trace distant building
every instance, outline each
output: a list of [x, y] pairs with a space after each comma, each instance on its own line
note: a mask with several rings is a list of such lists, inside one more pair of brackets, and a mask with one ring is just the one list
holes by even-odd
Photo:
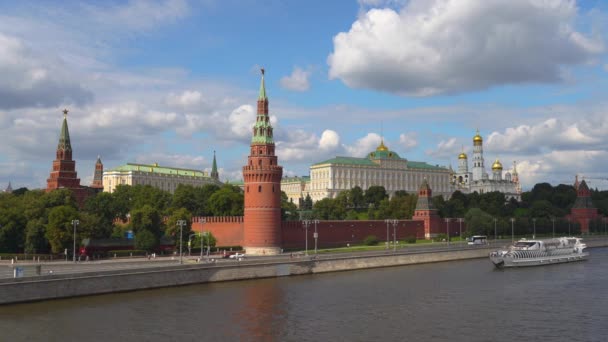
[[197, 186], [202, 186], [206, 184], [221, 184], [219, 181], [211, 177], [207, 172], [199, 170], [159, 166], [158, 164], [143, 164], [127, 163], [126, 165], [120, 166], [103, 172], [103, 188], [105, 192], [112, 193], [118, 185], [149, 185], [156, 188], [173, 193], [179, 184]]
[[12, 193], [13, 191], [10, 180], [7, 187], [4, 191], [6, 193]]
[[473, 160], [472, 171], [469, 171], [467, 155], [462, 151], [458, 157], [458, 169], [456, 172], [452, 171], [451, 180], [454, 190], [458, 190], [464, 193], [474, 193], [472, 192], [484, 193], [497, 191], [505, 194], [506, 199], [513, 198], [519, 201], [521, 198], [521, 188], [515, 161], [511, 172], [503, 173], [503, 166], [497, 158], [492, 165], [492, 173], [491, 178], [487, 173], [484, 165], [483, 146], [483, 140], [478, 131], [473, 140]]
[[283, 177], [281, 181], [281, 191], [285, 192], [290, 201], [299, 206], [299, 200], [305, 198], [307, 194], [307, 186], [310, 186], [310, 177], [306, 176], [300, 177]]

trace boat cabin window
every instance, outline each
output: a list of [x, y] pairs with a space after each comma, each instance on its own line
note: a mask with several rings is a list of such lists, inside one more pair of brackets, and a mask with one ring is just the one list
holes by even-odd
[[535, 242], [528, 242], [518, 241], [520, 242], [516, 242], [514, 246], [517, 247], [531, 247], [535, 245], [537, 243]]

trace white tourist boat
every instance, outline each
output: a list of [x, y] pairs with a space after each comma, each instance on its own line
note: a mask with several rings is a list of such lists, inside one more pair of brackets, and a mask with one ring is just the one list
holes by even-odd
[[584, 251], [586, 247], [581, 238], [573, 237], [561, 237], [552, 239], [540, 240], [531, 240], [521, 239], [507, 249], [495, 251], [490, 253], [490, 259], [496, 267], [500, 268], [507, 267], [511, 267], [534, 266], [577, 261], [585, 260], [590, 254]]

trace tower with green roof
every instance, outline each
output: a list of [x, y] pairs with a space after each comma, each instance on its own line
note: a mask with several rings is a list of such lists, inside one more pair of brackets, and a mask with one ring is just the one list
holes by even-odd
[[211, 173], [210, 175], [212, 179], [219, 182], [219, 176], [217, 168], [216, 155], [215, 151], [214, 151], [212, 168]]
[[273, 139], [273, 129], [270, 122], [268, 107], [268, 100], [265, 87], [264, 76], [264, 69], [260, 69], [262, 74], [258, 99], [256, 121], [253, 128], [248, 164], [243, 167], [244, 191], [244, 231], [243, 244], [247, 254], [260, 255], [270, 255], [280, 253], [281, 245], [281, 204], [280, 200], [281, 192], [282, 167], [278, 165], [278, 159], [275, 153], [275, 145]]

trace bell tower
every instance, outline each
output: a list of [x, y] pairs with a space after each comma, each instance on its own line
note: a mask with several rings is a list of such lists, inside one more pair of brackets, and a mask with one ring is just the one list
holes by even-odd
[[247, 254], [258, 255], [268, 255], [279, 254], [281, 249], [281, 204], [280, 200], [281, 192], [280, 184], [282, 176], [282, 167], [278, 165], [278, 160], [275, 154], [275, 146], [273, 138], [273, 129], [271, 125], [268, 110], [268, 99], [266, 95], [264, 76], [264, 69], [261, 69], [262, 76], [257, 104], [257, 112], [247, 165], [243, 167], [244, 187], [244, 239], [243, 244]]
[[53, 162], [53, 167], [47, 182], [46, 192], [61, 188], [75, 189], [80, 188], [80, 181], [75, 170], [75, 162], [72, 158], [72, 149], [68, 127], [67, 119], [68, 109], [63, 110], [64, 117], [56, 153], [56, 158]]

